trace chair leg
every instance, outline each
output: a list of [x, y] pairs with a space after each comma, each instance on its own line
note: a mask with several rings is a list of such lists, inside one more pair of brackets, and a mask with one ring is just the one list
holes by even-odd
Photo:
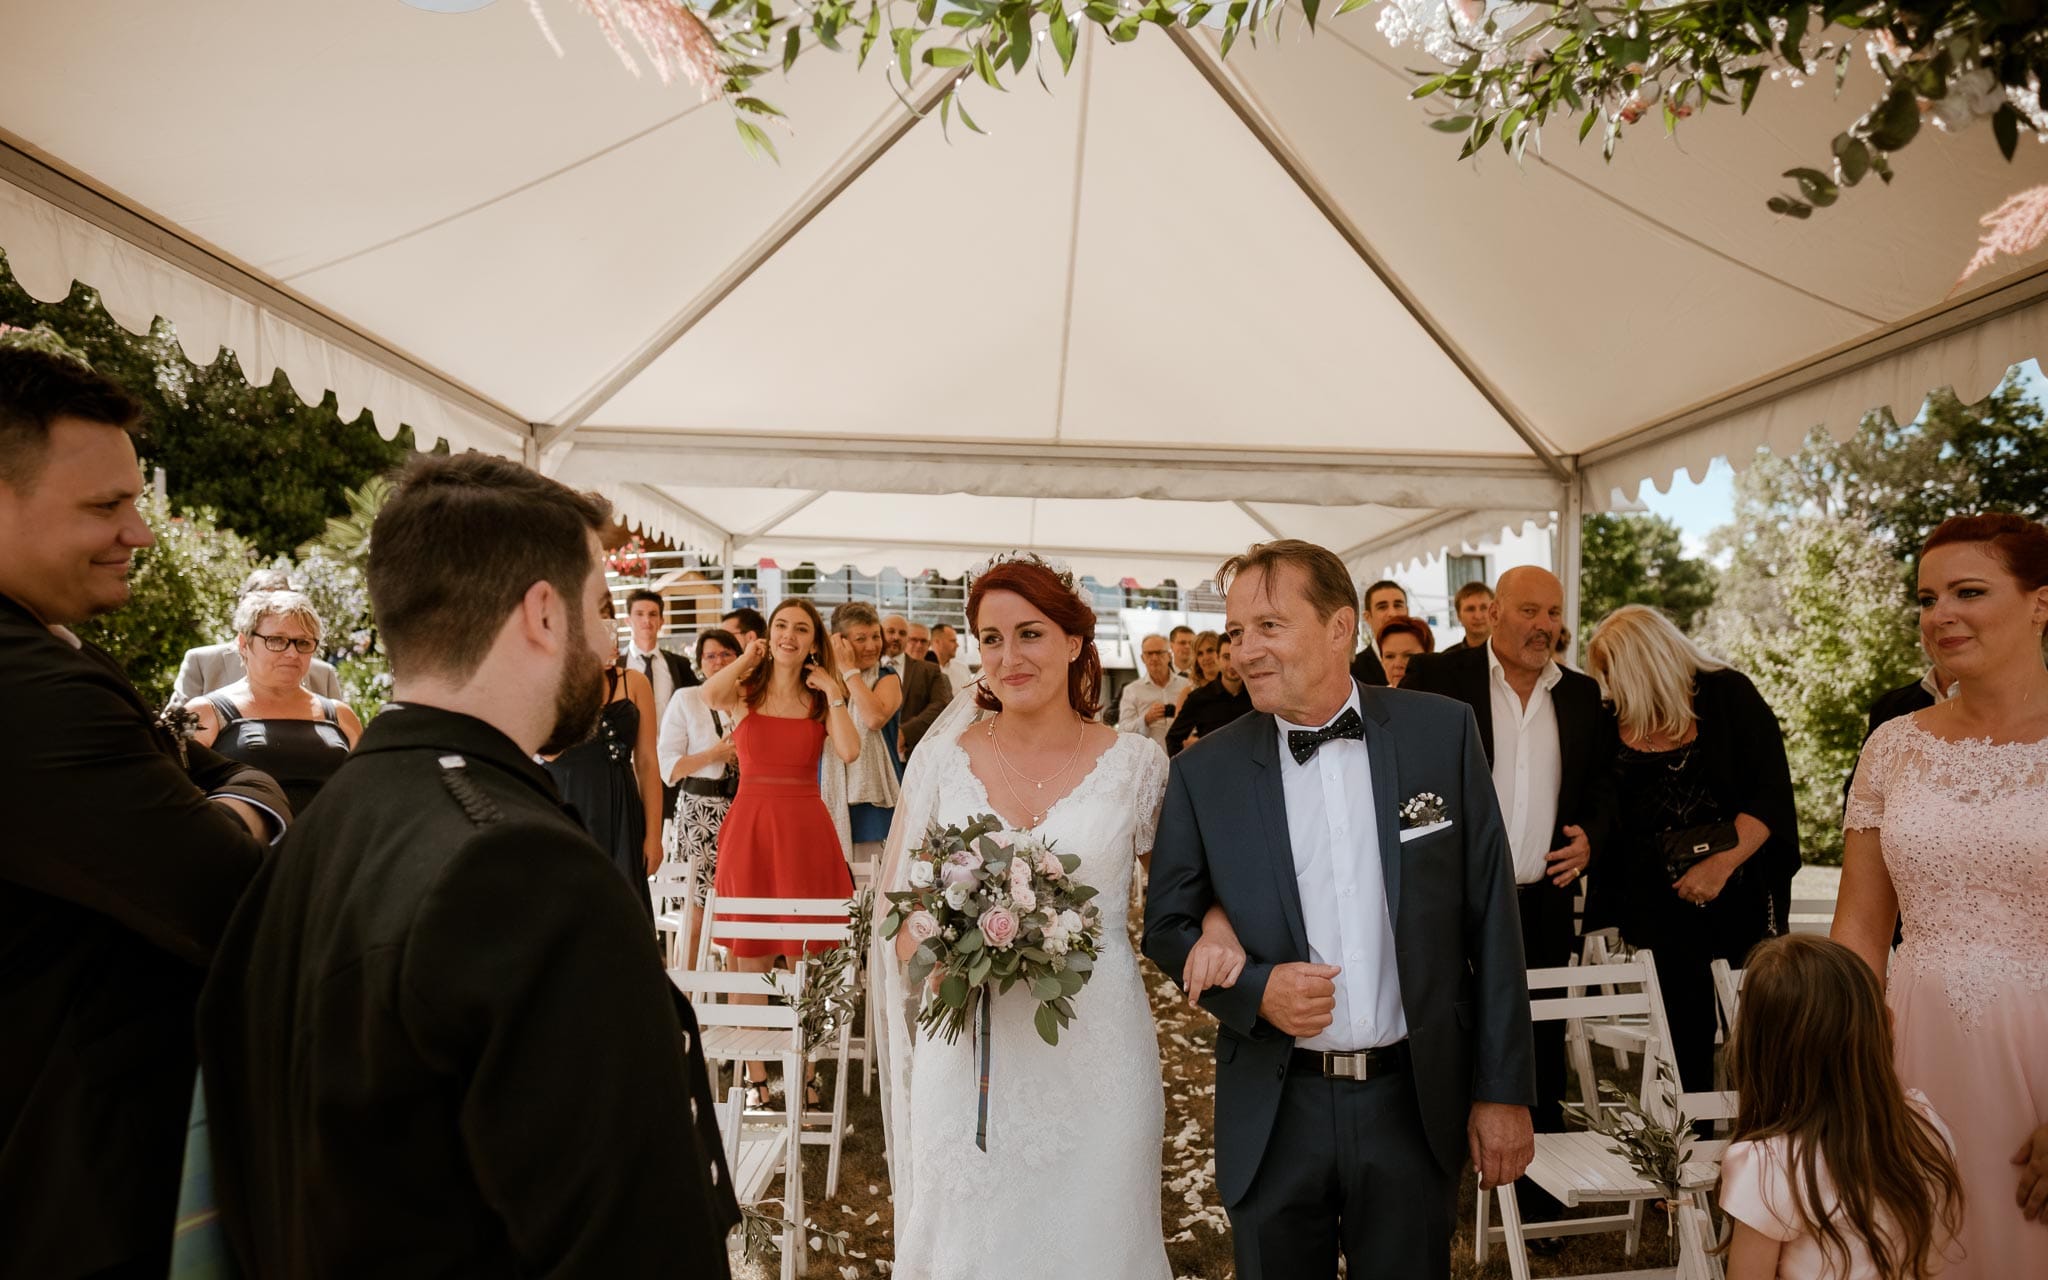
[[1625, 1245], [1626, 1256], [1631, 1259], [1635, 1258], [1638, 1252], [1642, 1228], [1643, 1210], [1643, 1200], [1631, 1201], [1629, 1210], [1630, 1224], [1626, 1232]]
[[1473, 1252], [1475, 1265], [1485, 1265], [1488, 1253], [1490, 1228], [1489, 1198], [1484, 1188], [1481, 1188], [1475, 1198], [1475, 1222]]
[[1507, 1255], [1512, 1280], [1532, 1280], [1514, 1183], [1509, 1183], [1494, 1190], [1498, 1199], [1504, 1237], [1504, 1249]]

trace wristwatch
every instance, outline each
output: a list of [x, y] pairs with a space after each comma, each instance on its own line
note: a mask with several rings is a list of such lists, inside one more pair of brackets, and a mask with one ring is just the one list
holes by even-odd
[[844, 708], [847, 704], [846, 699], [828, 699], [828, 708]]

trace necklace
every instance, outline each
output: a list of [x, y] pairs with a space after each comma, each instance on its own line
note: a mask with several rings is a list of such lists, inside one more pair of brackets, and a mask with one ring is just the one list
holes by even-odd
[[[1086, 735], [1086, 723], [1078, 726], [1074, 746], [1067, 759], [1056, 772], [1043, 779], [1035, 779], [1017, 769], [1009, 762], [995, 731], [996, 722], [1000, 719], [1000, 713], [990, 720], [986, 733], [995, 750], [1000, 765], [1004, 773], [1005, 786], [1017, 803], [1028, 811], [1035, 807], [1026, 801], [1010, 778], [1011, 774], [1034, 785], [1034, 800], [1043, 800], [1042, 792], [1046, 784], [1063, 776], [1074, 764]], [[1050, 810], [1050, 806], [1032, 812], [1029, 826], [1036, 828]]]

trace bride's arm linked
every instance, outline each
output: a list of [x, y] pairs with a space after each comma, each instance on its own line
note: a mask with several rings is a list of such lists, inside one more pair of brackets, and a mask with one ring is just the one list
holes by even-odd
[[1231, 988], [1245, 965], [1246, 954], [1221, 905], [1213, 902], [1204, 914], [1200, 938], [1189, 952], [1180, 980], [1190, 1006], [1196, 1006], [1205, 988]]
[[[1192, 975], [1196, 950], [1206, 942], [1211, 964], [1224, 946], [1221, 936], [1211, 936], [1208, 929], [1212, 922], [1228, 932], [1229, 922], [1218, 909], [1184, 768], [1170, 769], [1152, 854], [1145, 906], [1144, 952], [1162, 972], [1181, 976], [1184, 986]], [[1261, 1038], [1281, 1033], [1260, 1018], [1260, 1009], [1273, 966], [1247, 957], [1237, 962], [1229, 984], [1205, 983], [1199, 993], [1190, 987], [1190, 998], [1239, 1035]], [[1243, 955], [1232, 933], [1228, 944]]]

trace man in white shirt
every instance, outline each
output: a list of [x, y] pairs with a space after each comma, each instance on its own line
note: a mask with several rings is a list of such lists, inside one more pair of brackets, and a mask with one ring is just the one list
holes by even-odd
[[[1216, 1016], [1216, 1183], [1232, 1225], [1238, 1275], [1328, 1280], [1343, 1255], [1353, 1276], [1448, 1276], [1459, 1179], [1469, 1155], [1487, 1188], [1519, 1178], [1534, 1153], [1528, 1109], [1534, 1097], [1528, 996], [1507, 843], [1471, 712], [1446, 699], [1357, 684], [1348, 676], [1360, 613], [1346, 566], [1332, 551], [1292, 539], [1257, 545], [1220, 569], [1234, 658], [1255, 708], [1174, 759], [1152, 850], [1144, 951]], [[1220, 905], [1242, 947], [1221, 947], [1202, 933], [1209, 907]]]
[[[660, 724], [672, 697], [679, 689], [696, 686], [699, 682], [687, 657], [661, 649], [659, 639], [666, 626], [665, 602], [657, 592], [642, 589], [632, 592], [626, 600], [631, 637], [622, 655], [627, 665], [645, 675], [653, 687], [656, 725]], [[673, 818], [679, 790], [677, 786], [665, 785], [663, 799], [664, 823]]]
[[1141, 658], [1147, 674], [1125, 686], [1120, 697], [1117, 727], [1121, 732], [1142, 733], [1164, 748], [1166, 736], [1181, 702], [1190, 688], [1189, 682], [1171, 670], [1169, 640], [1155, 633], [1141, 641]]
[[955, 693], [976, 681], [978, 677], [968, 664], [959, 658], [959, 641], [956, 629], [949, 624], [939, 623], [930, 628], [931, 652], [950, 682]]
[[[1557, 577], [1540, 568], [1520, 566], [1501, 575], [1489, 619], [1487, 644], [1413, 658], [1401, 688], [1453, 697], [1473, 708], [1511, 846], [1525, 961], [1532, 969], [1567, 965], [1574, 951], [1573, 905], [1580, 877], [1603, 839], [1612, 804], [1606, 777], [1617, 733], [1593, 678], [1561, 667], [1553, 658], [1556, 636], [1563, 623], [1563, 588]], [[1563, 1129], [1561, 1104], [1567, 1077], [1563, 1022], [1546, 1020], [1534, 1029], [1538, 1099], [1533, 1115], [1539, 1133]], [[1545, 1220], [1560, 1216], [1558, 1203], [1526, 1180], [1517, 1189], [1525, 1220]]]

